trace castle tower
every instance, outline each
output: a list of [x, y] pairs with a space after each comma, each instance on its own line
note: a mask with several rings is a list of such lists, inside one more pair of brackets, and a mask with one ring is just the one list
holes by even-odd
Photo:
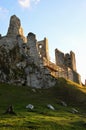
[[36, 36], [36, 35], [30, 32], [27, 37], [27, 46], [29, 49], [29, 54], [33, 59], [34, 63], [37, 65], [39, 65], [39, 61], [37, 48], [36, 43], [37, 43]]
[[49, 59], [49, 55], [48, 42], [47, 38], [44, 38], [44, 40], [40, 41], [37, 42], [37, 47], [40, 58], [44, 58], [43, 57], [47, 59], [48, 61]]
[[65, 54], [65, 65], [70, 68], [74, 71], [76, 71], [76, 61], [74, 52], [70, 51], [70, 54], [66, 53], [68, 54]]
[[59, 66], [64, 66], [64, 53], [60, 51], [57, 49], [55, 49], [55, 57], [56, 65]]
[[70, 56], [72, 61], [71, 62], [71, 66], [74, 71], [76, 71], [76, 64], [75, 53], [71, 51], [70, 52]]

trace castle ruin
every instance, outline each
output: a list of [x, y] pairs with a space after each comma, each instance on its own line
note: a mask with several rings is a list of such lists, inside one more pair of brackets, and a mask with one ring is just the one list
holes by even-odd
[[50, 61], [49, 57], [48, 44], [48, 39], [47, 41], [45, 37], [43, 41], [36, 42], [38, 43], [36, 44], [39, 44], [38, 54], [39, 53], [41, 57], [39, 58], [42, 58], [43, 62], [44, 65], [50, 70], [51, 74], [52, 75], [57, 78], [58, 77], [62, 77], [73, 81], [79, 84], [81, 84], [81, 76], [77, 73], [76, 66], [76, 62], [75, 55], [73, 51], [70, 51], [70, 55], [69, 53], [64, 54], [64, 53], [57, 49], [55, 49], [55, 65], [54, 63]]
[[0, 34], [0, 82], [5, 82], [18, 84], [22, 85], [26, 85], [38, 88], [40, 88], [44, 87], [44, 88], [53, 86], [56, 82], [56, 79], [58, 79], [58, 77], [62, 77], [73, 81], [79, 84], [81, 84], [81, 78], [76, 69], [76, 61], [74, 52], [70, 51], [70, 55], [69, 53], [65, 54], [57, 49], [55, 49], [55, 59], [56, 63], [51, 62], [49, 56], [48, 42], [47, 38], [43, 38], [45, 39], [41, 41], [37, 41], [36, 36], [36, 35], [30, 32], [26, 38], [23, 34], [23, 30], [21, 26], [21, 23], [19, 19], [16, 15], [14, 15], [10, 17], [10, 22], [7, 34], [6, 36], [1, 36]]

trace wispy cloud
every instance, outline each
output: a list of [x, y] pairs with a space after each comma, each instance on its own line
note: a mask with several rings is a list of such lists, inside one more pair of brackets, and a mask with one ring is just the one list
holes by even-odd
[[8, 13], [9, 12], [6, 8], [0, 7], [0, 14], [3, 13]]
[[36, 4], [41, 1], [39, 0], [34, 0], [32, 1]]
[[18, 0], [18, 4], [19, 3], [21, 7], [26, 8], [30, 8], [32, 2], [34, 2], [36, 5], [39, 1], [40, 3], [40, 0]]
[[9, 10], [5, 8], [1, 7], [0, 8], [0, 18], [2, 18], [6, 16], [9, 12]]

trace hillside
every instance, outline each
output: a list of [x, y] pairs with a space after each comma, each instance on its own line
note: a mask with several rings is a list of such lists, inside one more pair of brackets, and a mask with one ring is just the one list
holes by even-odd
[[[57, 82], [55, 86], [50, 88], [44, 89], [38, 89], [25, 86], [17, 86], [4, 84], [0, 84], [0, 130], [73, 130], [71, 129], [77, 130], [81, 130], [79, 129], [85, 130], [86, 128], [86, 88], [79, 85], [73, 82], [60, 78]], [[2, 114], [5, 112], [7, 108], [11, 103], [14, 107], [14, 111], [16, 112], [16, 115]], [[26, 107], [28, 104], [32, 104], [34, 105], [34, 109], [32, 110], [27, 110]], [[47, 107], [48, 104], [51, 104], [53, 107], [54, 105], [55, 110], [52, 110]], [[79, 111], [78, 112], [78, 113], [73, 114], [72, 112], [72, 108], [74, 108]], [[64, 101], [67, 105], [67, 107], [61, 105], [61, 101]]]

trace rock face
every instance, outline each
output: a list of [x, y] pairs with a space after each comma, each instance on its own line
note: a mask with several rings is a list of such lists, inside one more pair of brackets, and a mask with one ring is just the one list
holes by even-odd
[[14, 36], [19, 35], [23, 36], [23, 30], [21, 26], [21, 23], [18, 17], [15, 16], [17, 15], [12, 15], [14, 16], [11, 16], [10, 22], [7, 34], [7, 36], [11, 37]]
[[[39, 56], [36, 45], [37, 43], [36, 37], [35, 34], [31, 33], [28, 34], [27, 38], [25, 38], [23, 34], [23, 30], [21, 27], [21, 23], [19, 19], [19, 18], [14, 15], [13, 15], [10, 20], [9, 28], [8, 29], [7, 35], [3, 37], [0, 34], [0, 82], [5, 82], [10, 84], [25, 85], [33, 87], [40, 88], [44, 87], [44, 88], [53, 86], [54, 85], [56, 81], [55, 78], [50, 75], [50, 71], [46, 68], [44, 67], [42, 59]], [[47, 75], [46, 73], [47, 71]]]
[[[28, 34], [26, 38], [23, 34], [23, 29], [22, 29], [20, 20], [16, 15], [12, 15], [10, 19], [10, 22], [8, 30], [7, 35], [2, 37], [0, 33], [0, 82], [5, 82], [11, 84], [11, 83], [21, 85], [25, 85], [37, 88], [45, 88], [54, 86], [58, 77], [62, 77], [66, 78], [66, 77], [71, 80], [80, 84], [81, 82], [80, 75], [75, 71], [74, 63], [72, 68], [67, 67], [62, 65], [63, 64], [62, 60], [62, 58], [64, 62], [64, 54], [56, 50], [56, 60], [58, 64], [56, 64], [50, 61], [49, 56], [48, 45], [48, 41], [45, 37], [43, 41], [37, 41], [36, 36], [36, 35], [31, 32], [29, 33]], [[72, 55], [72, 56], [75, 60], [74, 56], [76, 55]], [[68, 63], [70, 63], [69, 61], [70, 57], [68, 59]], [[66, 55], [69, 56], [71, 55]], [[60, 53], [60, 57], [59, 55]], [[59, 61], [58, 59], [59, 57]], [[73, 69], [74, 67], [74, 71]]]

